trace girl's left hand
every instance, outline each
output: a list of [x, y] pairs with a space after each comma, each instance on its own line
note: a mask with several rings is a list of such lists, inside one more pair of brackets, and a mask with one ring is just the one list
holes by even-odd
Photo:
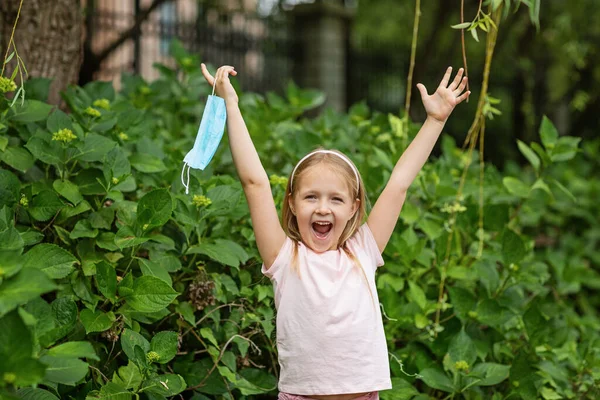
[[428, 95], [427, 91], [424, 85], [420, 83], [416, 85], [421, 94], [423, 104], [428, 116], [444, 124], [456, 105], [467, 99], [471, 92], [467, 91], [463, 93], [467, 83], [467, 77], [463, 77], [463, 68], [460, 68], [454, 80], [448, 85], [449, 80], [451, 76], [452, 67], [448, 67], [442, 80], [436, 91], [432, 95]]

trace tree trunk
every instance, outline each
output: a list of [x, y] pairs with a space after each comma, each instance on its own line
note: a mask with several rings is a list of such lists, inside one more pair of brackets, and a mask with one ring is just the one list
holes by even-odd
[[[30, 77], [44, 77], [53, 79], [48, 98], [49, 103], [58, 105], [60, 101], [60, 91], [64, 90], [70, 84], [76, 83], [82, 59], [82, 39], [83, 17], [80, 0], [24, 0], [14, 36], [14, 40], [19, 55], [23, 60]], [[20, 4], [20, 0], [0, 0], [0, 55], [3, 60]], [[4, 76], [10, 76], [16, 64], [17, 59], [13, 58], [5, 70]]]

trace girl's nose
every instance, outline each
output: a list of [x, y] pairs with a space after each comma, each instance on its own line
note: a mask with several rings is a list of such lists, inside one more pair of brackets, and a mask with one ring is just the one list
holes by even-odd
[[317, 213], [320, 214], [327, 214], [331, 213], [331, 210], [328, 205], [324, 202], [320, 202], [316, 210]]

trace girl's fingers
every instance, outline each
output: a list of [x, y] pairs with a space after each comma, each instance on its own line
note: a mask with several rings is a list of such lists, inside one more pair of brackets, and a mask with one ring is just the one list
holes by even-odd
[[468, 80], [466, 76], [464, 77], [463, 77], [461, 82], [459, 86], [455, 90], [455, 91], [457, 95], [462, 93], [466, 86]]
[[440, 87], [445, 88], [447, 88], [450, 77], [451, 76], [452, 68], [450, 65], [447, 69], [445, 74], [441, 82], [440, 83]]
[[455, 78], [452, 82], [449, 87], [449, 89], [454, 90], [456, 89], [461, 81], [463, 73], [463, 68], [460, 68]]
[[469, 91], [466, 92], [461, 95], [462, 96], [457, 97], [456, 102], [456, 104], [458, 104], [465, 100], [469, 96], [471, 92]]
[[209, 84], [212, 85], [214, 84], [214, 78], [213, 77], [208, 71], [205, 64], [203, 62], [201, 65], [201, 70], [204, 77]]

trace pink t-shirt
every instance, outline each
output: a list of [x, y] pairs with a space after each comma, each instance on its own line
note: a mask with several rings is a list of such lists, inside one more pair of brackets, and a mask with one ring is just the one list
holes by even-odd
[[333, 250], [318, 254], [299, 242], [297, 264], [300, 275], [291, 267], [294, 241], [287, 238], [272, 266], [267, 271], [263, 263], [262, 271], [273, 282], [277, 312], [276, 331], [279, 362], [281, 368], [278, 391], [301, 395], [321, 395], [354, 393], [384, 390], [392, 387], [390, 377], [387, 347], [375, 283], [375, 270], [384, 263], [375, 240], [366, 222], [347, 242], [348, 248], [359, 261], [365, 273], [341, 250]]

